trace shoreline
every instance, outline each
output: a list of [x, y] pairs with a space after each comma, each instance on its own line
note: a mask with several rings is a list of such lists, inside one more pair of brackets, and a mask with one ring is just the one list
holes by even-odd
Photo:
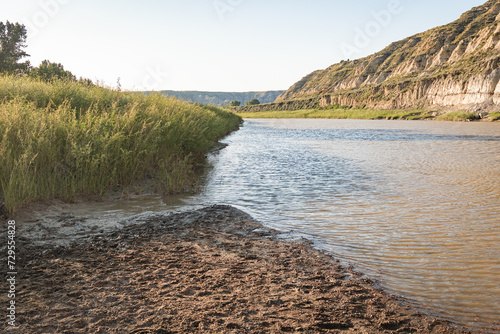
[[410, 109], [388, 110], [374, 110], [354, 108], [342, 108], [338, 109], [320, 108], [317, 109], [279, 110], [245, 111], [233, 110], [236, 114], [245, 119], [256, 119], [260, 118], [279, 119], [340, 119], [363, 120], [415, 120], [438, 121], [469, 122], [497, 122], [500, 118], [500, 112], [482, 113], [459, 111], [452, 111], [446, 112], [435, 110], [418, 110]]
[[[468, 333], [442, 320], [438, 320], [414, 310], [401, 299], [374, 287], [374, 283], [351, 269], [341, 266], [337, 259], [313, 248], [309, 241], [278, 241], [279, 232], [265, 227], [245, 213], [232, 207], [219, 205], [192, 211], [171, 214], [151, 213], [134, 216], [120, 229], [93, 236], [86, 240], [77, 240], [66, 246], [30, 245], [30, 239], [19, 237], [19, 274], [18, 320], [21, 332], [68, 333], [255, 333], [271, 332], [334, 333], [343, 332], [370, 333], [410, 332], [427, 333]], [[6, 295], [2, 293], [0, 303], [5, 304]], [[6, 329], [6, 321], [1, 328]]]

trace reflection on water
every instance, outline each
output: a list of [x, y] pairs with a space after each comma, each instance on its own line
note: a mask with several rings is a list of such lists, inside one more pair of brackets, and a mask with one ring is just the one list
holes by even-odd
[[320, 120], [247, 120], [243, 128], [224, 140], [230, 145], [213, 158], [214, 167], [210, 174], [203, 194], [184, 199], [183, 205], [203, 205], [217, 203], [233, 204], [248, 212], [264, 223], [280, 229], [293, 230], [319, 238], [323, 248], [333, 252], [340, 258], [352, 262], [372, 277], [379, 279], [385, 289], [408, 296], [416, 306], [423, 305], [457, 323], [500, 330], [500, 232], [500, 123], [467, 123], [399, 121]]

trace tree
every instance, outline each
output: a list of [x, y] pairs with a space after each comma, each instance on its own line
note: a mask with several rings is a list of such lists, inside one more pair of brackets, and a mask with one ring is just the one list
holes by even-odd
[[17, 74], [25, 72], [29, 70], [30, 65], [29, 61], [19, 62], [22, 58], [30, 56], [22, 49], [26, 47], [25, 43], [27, 36], [27, 31], [24, 25], [17, 23], [10, 23], [8, 20], [6, 23], [0, 22], [0, 73], [10, 73]]
[[259, 105], [260, 103], [260, 101], [259, 100], [254, 98], [255, 99], [251, 99], [251, 100], [246, 102], [245, 105]]
[[65, 70], [62, 64], [58, 63], [53, 63], [48, 60], [43, 60], [40, 66], [31, 70], [29, 76], [40, 79], [48, 82], [59, 79], [62, 80], [66, 79], [67, 80], [76, 81], [76, 77], [69, 71]]
[[239, 106], [241, 105], [241, 101], [238, 101], [234, 100], [230, 102], [229, 105], [230, 106]]

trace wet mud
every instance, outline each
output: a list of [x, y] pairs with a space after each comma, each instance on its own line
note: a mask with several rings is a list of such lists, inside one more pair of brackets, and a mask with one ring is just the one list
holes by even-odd
[[[229, 206], [213, 206], [198, 210], [174, 214], [149, 214], [132, 217], [121, 229], [83, 239], [78, 239], [67, 245], [33, 245], [28, 238], [19, 237], [17, 296], [17, 322], [20, 326], [12, 333], [332, 333], [465, 333], [446, 322], [427, 316], [412, 309], [401, 299], [374, 288], [373, 282], [343, 266], [331, 256], [316, 250], [305, 240], [287, 241], [279, 240], [277, 231], [266, 228], [241, 211]], [[7, 305], [6, 290], [0, 293], [0, 305]], [[0, 326], [0, 331], [5, 332], [8, 328], [5, 320]], [[6, 272], [4, 260], [1, 271]]]

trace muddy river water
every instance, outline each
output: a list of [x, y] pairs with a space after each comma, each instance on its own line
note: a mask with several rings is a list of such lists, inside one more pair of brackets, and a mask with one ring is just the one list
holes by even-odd
[[[95, 206], [91, 210], [96, 217], [113, 219], [147, 210], [176, 210], [218, 203], [233, 205], [249, 213], [266, 225], [298, 235], [306, 235], [323, 248], [375, 279], [389, 292], [405, 296], [414, 306], [459, 324], [474, 328], [488, 328], [492, 332], [500, 331], [500, 123], [469, 123], [422, 121], [306, 120], [246, 120], [242, 128], [222, 141], [229, 145], [211, 158], [212, 167], [202, 193], [192, 196], [143, 199], [128, 203], [129, 211], [119, 204]], [[89, 214], [85, 208], [75, 216]], [[85, 226], [76, 219], [74, 226]]]
[[322, 247], [353, 263], [370, 276], [379, 280], [385, 289], [409, 297], [417, 307], [421, 304], [451, 320], [471, 326], [500, 328], [500, 123], [460, 123], [420, 121], [300, 120], [247, 120], [243, 128], [226, 139], [229, 146], [214, 159], [214, 166], [204, 193], [187, 201], [191, 204], [221, 202], [238, 206], [268, 225], [317, 237]]

